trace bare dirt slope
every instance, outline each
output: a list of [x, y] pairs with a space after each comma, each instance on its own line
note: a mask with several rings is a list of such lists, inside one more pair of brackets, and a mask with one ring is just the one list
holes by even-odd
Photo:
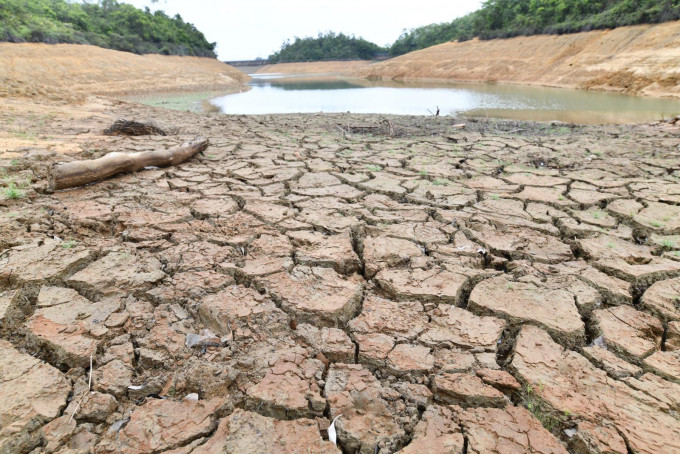
[[371, 61], [368, 60], [364, 61], [337, 61], [317, 62], [295, 63], [282, 63], [264, 66], [257, 71], [257, 73], [271, 73], [294, 74], [342, 74], [352, 72], [370, 65]]
[[361, 69], [356, 73], [364, 77], [388, 79], [441, 79], [461, 81], [492, 81], [562, 87], [604, 89], [644, 95], [680, 97], [680, 21], [653, 26], [646, 25], [558, 36], [538, 36], [486, 41], [474, 40], [461, 43], [446, 43], [409, 54]]
[[184, 90], [194, 89], [238, 87], [249, 79], [245, 74], [215, 59], [204, 58], [154, 55], [139, 55], [100, 48], [96, 46], [60, 44], [56, 45], [0, 43], [0, 95], [27, 95], [36, 94], [42, 96], [67, 91], [78, 94], [108, 94], [143, 91]]

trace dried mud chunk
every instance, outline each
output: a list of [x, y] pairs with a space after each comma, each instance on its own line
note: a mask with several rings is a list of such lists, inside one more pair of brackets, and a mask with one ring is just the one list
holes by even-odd
[[520, 390], [521, 386], [513, 376], [503, 370], [485, 369], [479, 369], [474, 372], [481, 378], [483, 382], [496, 388], [506, 393]]
[[96, 369], [93, 373], [93, 388], [100, 391], [112, 394], [117, 397], [123, 396], [127, 391], [128, 386], [131, 384], [134, 373], [131, 367], [121, 360], [116, 359]]
[[567, 186], [541, 187], [526, 186], [522, 192], [516, 194], [502, 195], [500, 196], [517, 199], [525, 201], [538, 202], [547, 204], [562, 208], [576, 205], [576, 203], [566, 198], [564, 195], [567, 191]]
[[358, 345], [358, 362], [369, 367], [384, 367], [388, 355], [394, 347], [396, 342], [394, 337], [381, 333], [361, 334], [355, 333], [354, 336]]
[[447, 227], [447, 225], [439, 222], [405, 222], [405, 212], [396, 212], [399, 219], [399, 223], [376, 227], [369, 226], [367, 230], [370, 236], [377, 236], [381, 235], [385, 236], [413, 241], [430, 247], [439, 244], [445, 244], [449, 242], [449, 237], [443, 232]]
[[366, 271], [366, 277], [370, 279], [378, 272], [382, 269], [390, 267], [407, 266], [413, 258], [424, 256], [424, 252], [414, 243], [408, 240], [391, 238], [381, 236], [374, 238], [366, 238], [364, 241], [364, 248], [363, 255]]
[[291, 273], [279, 273], [256, 280], [255, 284], [258, 288], [265, 289], [280, 306], [283, 310], [297, 317], [301, 321], [324, 326], [332, 326], [339, 323], [346, 323], [355, 315], [359, 308], [363, 291], [363, 279], [357, 275], [346, 277], [340, 275], [330, 269], [317, 267], [313, 268], [300, 266], [295, 268]]
[[680, 351], [673, 352], [665, 351], [657, 351], [648, 357], [643, 361], [643, 365], [650, 369], [659, 375], [670, 380], [680, 383]]
[[447, 209], [451, 209], [460, 208], [474, 203], [477, 199], [475, 190], [466, 187], [456, 182], [449, 180], [434, 182], [419, 180], [412, 182], [408, 182], [404, 185], [410, 188], [414, 188], [410, 193], [406, 194], [406, 199], [410, 202], [434, 206]]
[[556, 237], [523, 227], [505, 226], [486, 223], [473, 222], [469, 224], [471, 234], [478, 241], [484, 244], [496, 255], [506, 255], [516, 260], [521, 259], [533, 260], [544, 263], [556, 263], [573, 260], [573, 254], [569, 246], [562, 242]]
[[665, 320], [672, 321], [676, 320], [680, 321], [680, 278], [675, 278], [658, 282], [652, 285], [643, 295], [641, 301], [643, 307], [648, 310], [658, 315]]
[[614, 427], [607, 427], [599, 426], [587, 421], [583, 421], [578, 423], [575, 429], [575, 433], [569, 440], [569, 446], [572, 451], [578, 453], [611, 454], [629, 454], [624, 440]]
[[405, 437], [404, 429], [396, 421], [396, 414], [390, 407], [390, 403], [382, 398], [384, 389], [371, 373], [360, 365], [348, 364], [332, 364], [328, 373], [324, 393], [330, 405], [330, 418], [343, 415], [336, 423], [338, 439], [344, 449], [362, 454], [374, 454], [377, 445], [389, 451], [395, 451], [401, 446]]
[[30, 332], [31, 339], [40, 344], [44, 344], [51, 353], [54, 361], [59, 364], [66, 364], [72, 367], [79, 366], [87, 368], [90, 356], [94, 354], [99, 343], [91, 333], [96, 333], [101, 330], [108, 331], [104, 326], [104, 321], [113, 313], [121, 308], [121, 303], [119, 299], [114, 297], [103, 300], [97, 303], [93, 303], [78, 294], [75, 290], [55, 287], [42, 287], [38, 296], [38, 308], [26, 323], [26, 327]]
[[355, 199], [362, 195], [363, 192], [349, 185], [343, 184], [316, 188], [301, 188], [293, 189], [292, 192], [296, 194], [313, 197], [317, 197], [332, 196], [350, 200]]
[[504, 394], [491, 386], [484, 384], [482, 380], [477, 376], [466, 373], [446, 373], [434, 376], [432, 383], [433, 391], [436, 400], [451, 404], [456, 404], [467, 407], [483, 406], [488, 407], [505, 407], [509, 401]]
[[257, 218], [262, 220], [266, 223], [271, 224], [276, 224], [284, 220], [295, 216], [295, 210], [282, 205], [266, 202], [251, 201], [245, 204], [244, 211], [251, 214]]
[[387, 173], [382, 173], [374, 172], [375, 178], [358, 184], [361, 189], [371, 192], [382, 194], [389, 196], [403, 196], [408, 191], [403, 187], [401, 185], [401, 180], [397, 179], [394, 175]]
[[302, 340], [311, 350], [320, 352], [329, 360], [333, 362], [340, 362], [349, 363], [353, 362], [356, 348], [347, 334], [341, 329], [324, 327], [320, 329], [308, 324], [299, 324], [295, 330], [294, 335], [296, 338]]
[[40, 436], [35, 430], [42, 425], [58, 417], [66, 405], [66, 401], [71, 391], [71, 386], [59, 370], [28, 355], [20, 353], [8, 341], [0, 340], [0, 393], [3, 397], [0, 401], [0, 452], [28, 452], [40, 443]]
[[594, 268], [589, 266], [579, 273], [579, 277], [585, 282], [596, 289], [609, 304], [616, 305], [627, 304], [632, 305], [633, 299], [631, 292], [631, 284], [625, 281], [608, 275]]
[[400, 301], [415, 300], [440, 303], [459, 304], [469, 281], [468, 276], [436, 268], [429, 270], [418, 269], [414, 270], [397, 270], [389, 269], [380, 271], [375, 277], [376, 283], [392, 297]]
[[292, 242], [297, 248], [295, 251], [295, 263], [300, 265], [333, 268], [337, 273], [348, 275], [355, 273], [362, 267], [358, 257], [352, 247], [352, 241], [348, 232], [337, 235], [332, 235], [326, 236], [319, 232], [306, 231], [288, 232]]
[[653, 256], [651, 247], [638, 245], [623, 240], [612, 236], [600, 235], [600, 236], [579, 240], [580, 246], [587, 256], [594, 260], [593, 266], [615, 277], [637, 284], [651, 284], [660, 280], [672, 278], [680, 275], [680, 262]]
[[205, 241], [201, 241], [180, 239], [177, 245], [162, 251], [159, 255], [162, 261], [167, 264], [168, 271], [195, 271], [212, 270], [219, 264], [234, 257], [234, 253], [231, 247], [224, 247]]
[[246, 405], [246, 409], [257, 411], [279, 419], [294, 419], [302, 417], [310, 417], [321, 416], [326, 406], [326, 401], [321, 397], [315, 376], [321, 376], [324, 369], [323, 363], [319, 360], [307, 358], [304, 350], [298, 349], [280, 354], [277, 360], [270, 365], [270, 369], [260, 382], [249, 388], [247, 392], [248, 398]]
[[403, 454], [464, 454], [464, 439], [461, 430], [453, 413], [449, 408], [440, 406], [429, 406], [424, 412], [421, 420], [416, 426], [413, 435], [413, 439], [410, 444], [399, 452]]
[[18, 297], [19, 293], [18, 290], [9, 290], [0, 292], [0, 329], [6, 326], [5, 322], [9, 321], [11, 312], [16, 305], [18, 301]]
[[505, 327], [506, 322], [498, 318], [487, 316], [482, 317], [475, 315], [464, 309], [452, 306], [439, 306], [432, 315], [431, 322], [427, 325], [427, 329], [420, 336], [419, 340], [427, 345], [434, 347], [446, 343], [450, 343], [458, 347], [467, 349], [480, 348], [486, 351], [496, 352], [498, 342]]
[[178, 447], [185, 443], [201, 436], [205, 436], [213, 432], [216, 422], [216, 413], [223, 407], [224, 402], [221, 398], [196, 402], [190, 401], [150, 400], [138, 408], [131, 414], [129, 422], [118, 432], [108, 430], [94, 451], [100, 453], [124, 453], [157, 452]]
[[680, 321], [672, 321], [674, 322], [669, 322], [666, 334], [666, 338], [665, 347], [666, 351], [673, 352], [680, 351]]
[[166, 284], [156, 286], [146, 294], [153, 298], [156, 302], [163, 303], [177, 303], [182, 302], [189, 298], [194, 299], [200, 299], [203, 295], [217, 291], [225, 286], [234, 284], [234, 279], [232, 276], [219, 273], [211, 270], [205, 271], [190, 271], [177, 273], [169, 279]]
[[349, 323], [350, 330], [355, 334], [375, 334], [379, 333], [390, 336], [398, 340], [413, 340], [427, 328], [428, 318], [423, 311], [422, 303], [416, 302], [393, 302], [370, 294], [365, 298], [361, 314]]
[[512, 365], [515, 375], [525, 382], [538, 385], [533, 387], [536, 396], [559, 412], [567, 411], [575, 418], [589, 421], [598, 427], [614, 426], [625, 437], [633, 452], [650, 453], [680, 451], [680, 421], [666, 413], [667, 405], [636, 390], [623, 383], [608, 377], [605, 372], [592, 365], [586, 358], [555, 343], [545, 331], [533, 326], [523, 326], [517, 339]]
[[631, 376], [637, 376], [642, 374], [642, 369], [620, 358], [605, 348], [596, 345], [583, 348], [583, 355], [587, 358], [594, 364], [607, 372], [609, 376], [615, 379], [620, 379]]
[[483, 281], [475, 287], [470, 296], [468, 308], [474, 312], [481, 313], [490, 313], [506, 318], [512, 323], [532, 322], [547, 329], [556, 336], [570, 343], [580, 343], [585, 337], [585, 327], [575, 303], [575, 294], [569, 288], [564, 289], [561, 282], [547, 280], [546, 284], [538, 282], [515, 282], [508, 280], [504, 275], [496, 278]]
[[35, 284], [63, 278], [71, 272], [90, 261], [94, 256], [94, 252], [78, 246], [71, 248], [62, 247], [62, 243], [51, 239], [47, 239], [38, 242], [20, 246], [10, 249], [8, 254], [0, 258], [0, 284], [7, 284], [15, 282], [21, 284]]
[[666, 380], [652, 373], [646, 373], [638, 379], [630, 377], [623, 380], [631, 387], [642, 392], [667, 405], [670, 410], [676, 412], [680, 411], [680, 384]]
[[536, 174], [527, 172], [523, 173], [517, 172], [519, 173], [513, 173], [503, 178], [505, 180], [518, 185], [527, 186], [550, 187], [555, 187], [553, 186], [568, 184], [569, 180], [564, 178], [553, 176]]
[[680, 207], [668, 204], [655, 202], [648, 202], [646, 207], [642, 208], [633, 218], [633, 221], [639, 225], [664, 234], [675, 234], [680, 233]]
[[607, 206], [607, 210], [610, 212], [622, 217], [632, 217], [642, 209], [645, 206], [633, 199], [620, 199], [610, 202]]
[[118, 406], [118, 403], [113, 395], [95, 392], [88, 392], [84, 397], [81, 405], [75, 413], [75, 418], [80, 421], [97, 422], [103, 422], [115, 411]]
[[216, 432], [206, 443], [193, 450], [191, 454], [240, 454], [263, 453], [295, 454], [299, 453], [320, 454], [332, 453], [337, 454], [341, 451], [330, 442], [322, 440], [316, 421], [309, 419], [299, 419], [291, 421], [282, 421], [239, 409], [235, 409], [232, 414], [221, 420]]
[[67, 281], [70, 285], [85, 289], [86, 291], [107, 294], [123, 292], [132, 292], [149, 290], [153, 284], [161, 280], [166, 276], [162, 269], [161, 261], [153, 257], [143, 258], [125, 251], [113, 251], [72, 276]]
[[287, 330], [289, 318], [284, 312], [277, 308], [273, 301], [266, 296], [259, 293], [253, 289], [239, 286], [231, 286], [218, 293], [204, 297], [198, 311], [198, 317], [204, 324], [214, 332], [222, 336], [228, 336], [233, 334], [235, 338], [239, 338], [248, 331], [269, 335]]
[[621, 194], [610, 192], [606, 192], [597, 190], [575, 189], [572, 187], [568, 194], [569, 198], [583, 205], [592, 205], [605, 203], [610, 200], [617, 199], [623, 197]]
[[235, 201], [229, 198], [222, 197], [220, 198], [203, 198], [193, 202], [191, 205], [192, 214], [198, 219], [202, 219], [228, 216], [238, 211], [239, 207]]
[[429, 348], [417, 345], [400, 344], [395, 346], [393, 350], [387, 355], [387, 368], [392, 372], [398, 375], [412, 375], [427, 374], [433, 370], [435, 361], [430, 352]]
[[623, 355], [634, 360], [645, 358], [660, 348], [664, 330], [660, 321], [651, 315], [637, 310], [630, 306], [619, 306], [612, 308], [594, 311], [594, 325], [604, 338], [606, 345]]
[[520, 452], [530, 454], [564, 454], [568, 452], [556, 438], [542, 426], [540, 422], [527, 410], [520, 407], [509, 406], [503, 409], [491, 408], [473, 408], [464, 410], [458, 407], [452, 407], [455, 413], [468, 441], [468, 454], [502, 454], [508, 452]]
[[361, 224], [361, 222], [356, 216], [347, 214], [341, 211], [337, 211], [329, 209], [323, 209], [307, 208], [302, 211], [298, 217], [300, 220], [312, 225], [317, 228], [336, 234], [349, 231], [354, 226]]

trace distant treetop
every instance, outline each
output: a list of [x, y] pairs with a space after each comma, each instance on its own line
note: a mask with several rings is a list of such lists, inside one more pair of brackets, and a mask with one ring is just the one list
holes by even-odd
[[68, 2], [64, 0], [0, 0], [0, 41], [90, 44], [111, 49], [142, 54], [153, 53], [169, 55], [187, 55], [209, 57], [215, 57], [214, 49], [217, 43], [209, 43], [204, 35], [191, 24], [185, 23], [179, 14], [171, 18], [161, 11], [152, 12], [147, 8], [140, 10], [129, 4], [119, 3], [115, 0], [100, 0], [94, 3], [80, 2]]
[[337, 34], [330, 32], [326, 34], [320, 34], [315, 38], [310, 37], [302, 38], [295, 37], [295, 42], [285, 41], [279, 51], [269, 56], [269, 62], [274, 63], [318, 61], [325, 60], [372, 60], [377, 54], [386, 53], [386, 49], [364, 39], [346, 35], [342, 33]]
[[434, 24], [404, 31], [390, 48], [390, 55], [394, 56], [455, 40], [465, 41], [477, 37], [484, 39], [505, 38], [521, 35], [554, 34], [572, 33], [597, 29], [607, 29], [630, 25], [665, 22], [680, 19], [680, 0], [488, 0], [483, 3], [481, 9], [448, 23]]

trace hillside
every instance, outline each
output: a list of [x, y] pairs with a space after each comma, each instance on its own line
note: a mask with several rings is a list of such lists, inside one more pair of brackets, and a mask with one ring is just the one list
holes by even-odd
[[374, 58], [376, 54], [386, 53], [387, 49], [381, 47], [364, 39], [346, 35], [342, 33], [336, 34], [332, 32], [320, 34], [315, 38], [311, 37], [302, 38], [296, 37], [293, 42], [288, 41], [284, 42], [280, 50], [269, 56], [268, 60], [272, 63], [283, 63], [334, 60], [369, 60]]
[[395, 56], [454, 40], [465, 41], [476, 37], [483, 39], [505, 38], [516, 36], [529, 36], [539, 34], [559, 34], [615, 28], [623, 26], [661, 23], [680, 19], [680, 0], [486, 0], [479, 10], [449, 22], [428, 25], [405, 31], [390, 48], [390, 54]]
[[171, 18], [161, 11], [151, 12], [147, 9], [143, 11], [128, 4], [119, 3], [115, 0], [100, 0], [96, 2], [77, 2], [61, 0], [0, 0], [0, 41], [17, 42], [89, 44], [111, 49], [142, 54], [154, 53], [168, 55], [183, 55], [209, 57], [215, 57], [215, 43], [209, 43], [203, 34], [191, 24], [187, 23], [178, 15]]
[[245, 74], [215, 59], [209, 58], [154, 55], [139, 55], [100, 48], [95, 46], [64, 44], [53, 45], [0, 43], [0, 96], [18, 96], [44, 92], [57, 93], [57, 97], [68, 92], [78, 94], [106, 94], [174, 90], [186, 90], [212, 88], [238, 88], [249, 78]]
[[373, 79], [472, 81], [490, 81], [572, 88], [602, 89], [634, 94], [680, 97], [680, 71], [680, 21], [662, 24], [623, 27], [612, 30], [586, 32], [559, 36], [547, 35], [482, 41], [478, 39], [464, 42], [450, 42], [414, 52], [358, 70], [356, 75]]

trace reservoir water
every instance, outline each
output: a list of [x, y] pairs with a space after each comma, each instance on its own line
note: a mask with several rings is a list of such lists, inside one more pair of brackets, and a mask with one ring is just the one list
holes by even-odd
[[619, 123], [646, 122], [671, 118], [680, 113], [680, 100], [631, 96], [601, 92], [516, 85], [473, 83], [428, 84], [418, 83], [377, 82], [359, 79], [346, 80], [331, 76], [297, 76], [274, 74], [251, 74], [250, 90], [211, 99], [210, 103], [226, 114], [247, 114], [341, 112], [416, 115], [431, 115], [439, 107], [441, 115], [470, 116], [545, 121], [560, 121], [584, 123]]

